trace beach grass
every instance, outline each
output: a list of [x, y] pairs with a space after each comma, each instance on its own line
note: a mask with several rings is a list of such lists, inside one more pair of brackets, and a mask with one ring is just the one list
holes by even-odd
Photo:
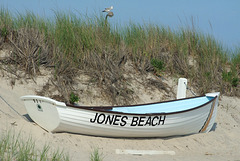
[[97, 148], [95, 148], [91, 154], [90, 157], [90, 161], [102, 161], [103, 160], [102, 155], [103, 154], [99, 153], [99, 149]]
[[1, 134], [0, 139], [0, 160], [3, 161], [10, 161], [14, 160], [29, 161], [29, 160], [36, 161], [68, 161], [70, 156], [66, 155], [63, 151], [56, 150], [58, 151], [52, 151], [50, 146], [46, 144], [42, 149], [42, 150], [37, 149], [36, 146], [35, 141], [29, 136], [26, 140], [20, 132], [16, 134], [12, 131], [5, 131], [7, 132]]
[[53, 80], [65, 99], [69, 97], [70, 93], [74, 90], [72, 85], [76, 76], [80, 70], [91, 76], [92, 80], [100, 84], [104, 85], [104, 92], [111, 96], [113, 103], [115, 98], [126, 99], [131, 95], [125, 81], [123, 76], [124, 70], [122, 66], [126, 61], [130, 61], [134, 66], [137, 71], [158, 73], [160, 72], [163, 78], [165, 73], [177, 77], [186, 77], [198, 91], [197, 93], [202, 94], [212, 91], [219, 91], [224, 94], [239, 96], [240, 62], [240, 51], [237, 47], [234, 51], [227, 49], [211, 35], [204, 34], [197, 30], [194, 24], [177, 30], [172, 30], [170, 27], [160, 26], [153, 24], [143, 24], [143, 25], [131, 23], [122, 27], [115, 26], [108, 22], [102, 14], [90, 16], [86, 15], [77, 15], [72, 13], [56, 12], [54, 19], [46, 19], [38, 16], [29, 11], [15, 15], [11, 14], [7, 9], [1, 8], [0, 13], [0, 45], [2, 49], [7, 43], [13, 52], [10, 59], [1, 62], [1, 64], [12, 64], [11, 70], [18, 69], [26, 72], [28, 76], [34, 78], [39, 72], [40, 67], [50, 68], [54, 70]]

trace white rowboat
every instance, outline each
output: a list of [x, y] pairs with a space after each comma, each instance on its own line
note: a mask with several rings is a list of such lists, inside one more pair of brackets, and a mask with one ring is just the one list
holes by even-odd
[[31, 95], [20, 97], [24, 102], [27, 111], [32, 120], [44, 129], [52, 133], [59, 132], [66, 132], [75, 133], [98, 136], [117, 137], [162, 137], [186, 135], [209, 132], [214, 124], [217, 112], [218, 101], [220, 93], [209, 93], [203, 96], [194, 97], [162, 102], [125, 106], [101, 106], [97, 107], [85, 106], [78, 106], [70, 105], [45, 97]]

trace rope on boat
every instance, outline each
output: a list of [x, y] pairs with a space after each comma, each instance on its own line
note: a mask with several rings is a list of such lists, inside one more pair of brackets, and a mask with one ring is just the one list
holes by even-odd
[[[27, 119], [24, 117], [10, 105], [0, 94], [0, 97], [8, 106], [9, 107], [18, 115], [24, 119], [25, 120]], [[6, 113], [1, 110], [1, 112], [2, 112], [7, 115], [10, 115]], [[11, 115], [11, 117], [12, 117], [12, 116]]]
[[184, 81], [185, 86], [186, 84], [186, 89], [188, 89], [195, 97], [196, 95], [191, 89], [191, 87], [190, 89]]

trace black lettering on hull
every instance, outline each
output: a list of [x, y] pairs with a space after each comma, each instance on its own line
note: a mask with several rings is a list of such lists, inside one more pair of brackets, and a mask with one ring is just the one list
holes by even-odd
[[96, 113], [94, 117], [89, 120], [92, 123], [103, 124], [115, 126], [136, 126], [140, 127], [145, 126], [158, 126], [163, 125], [165, 124], [166, 116], [167, 115], [153, 116], [134, 116], [130, 118], [128, 116], [122, 115], [109, 115], [102, 113]]

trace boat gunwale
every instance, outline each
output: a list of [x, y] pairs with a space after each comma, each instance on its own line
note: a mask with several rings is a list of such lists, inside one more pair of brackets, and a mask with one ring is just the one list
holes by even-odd
[[108, 111], [106, 110], [110, 110], [114, 108], [123, 107], [133, 107], [147, 105], [158, 104], [162, 103], [166, 103], [171, 102], [184, 100], [197, 98], [204, 97], [212, 97], [210, 96], [203, 95], [201, 96], [191, 97], [180, 99], [171, 100], [167, 101], [158, 102], [143, 104], [130, 105], [112, 106], [81, 106], [69, 104], [66, 104], [66, 107], [70, 107], [72, 108], [88, 110], [92, 111], [101, 112], [117, 114], [126, 115], [140, 115], [145, 116], [162, 115], [169, 115], [182, 113], [192, 111], [200, 108], [205, 106], [210, 103], [216, 100], [217, 98], [217, 96], [216, 96], [211, 100], [207, 101], [207, 102], [200, 105], [196, 107], [185, 110], [173, 112], [169, 112], [163, 113], [165, 112], [159, 113], [130, 113], [124, 112], [112, 111]]

